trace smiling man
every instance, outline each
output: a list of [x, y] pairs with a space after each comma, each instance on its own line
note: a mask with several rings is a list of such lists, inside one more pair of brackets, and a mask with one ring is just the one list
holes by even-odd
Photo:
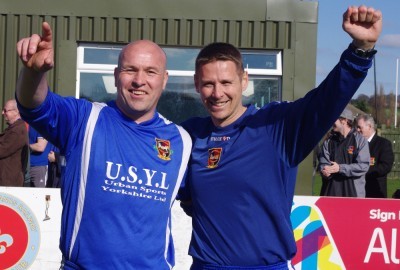
[[186, 168], [190, 153], [191, 143], [189, 135], [180, 127], [167, 120], [156, 111], [157, 103], [167, 82], [166, 57], [162, 49], [156, 44], [147, 40], [135, 41], [125, 46], [121, 52], [114, 74], [117, 91], [117, 99], [106, 104], [62, 97], [49, 91], [46, 74], [54, 65], [54, 53], [52, 41], [52, 30], [46, 22], [42, 25], [42, 35], [35, 34], [19, 41], [17, 45], [18, 54], [24, 66], [19, 76], [16, 93], [22, 116], [47, 139], [60, 149], [60, 153], [67, 159], [61, 186], [63, 208], [60, 247], [63, 257], [61, 269], [171, 269], [174, 265], [174, 253], [171, 232], [171, 208]]
[[363, 81], [371, 65], [374, 52], [373, 48], [381, 31], [382, 24], [380, 12], [362, 5], [361, 7], [349, 7], [343, 16], [343, 28], [353, 39], [352, 43], [342, 55], [339, 63], [320, 86], [308, 93], [304, 98], [291, 102], [271, 103], [261, 108], [242, 105], [242, 94], [248, 83], [248, 74], [244, 71], [241, 53], [233, 46], [226, 43], [213, 43], [202, 49], [197, 57], [194, 77], [196, 89], [210, 116], [205, 118], [192, 118], [182, 124], [193, 138], [193, 148], [187, 177], [179, 195], [183, 207], [192, 217], [193, 230], [189, 253], [193, 258], [192, 270], [249, 269], [292, 269], [291, 260], [297, 251], [290, 220], [291, 208], [294, 194], [297, 166], [310, 152], [332, 125]]

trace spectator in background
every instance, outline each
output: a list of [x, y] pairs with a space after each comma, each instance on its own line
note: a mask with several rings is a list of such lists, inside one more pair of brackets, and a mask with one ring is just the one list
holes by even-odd
[[24, 176], [26, 172], [29, 154], [28, 149], [28, 138], [27, 129], [24, 121], [20, 117], [16, 102], [15, 100], [8, 100], [3, 107], [2, 114], [8, 126], [0, 136], [0, 186], [17, 186], [22, 187], [24, 182]]
[[321, 196], [359, 197], [365, 197], [365, 175], [368, 170], [370, 155], [367, 140], [362, 136], [352, 127], [354, 118], [352, 113], [349, 109], [345, 109], [340, 116], [335, 122], [333, 126], [333, 133], [323, 144], [319, 159], [319, 168], [322, 178]]
[[61, 177], [63, 172], [65, 168], [65, 160], [64, 156], [60, 155], [59, 149], [53, 145], [48, 155], [48, 178], [47, 180], [46, 187], [55, 188], [60, 188], [61, 186]]
[[31, 126], [29, 128], [29, 137], [30, 159], [30, 183], [32, 187], [46, 187], [47, 176], [48, 172], [48, 154], [52, 146], [50, 142], [49, 142], [41, 135]]
[[394, 160], [394, 155], [391, 142], [383, 137], [378, 136], [376, 129], [375, 122], [372, 116], [363, 114], [365, 115], [359, 115], [356, 120], [358, 132], [368, 140], [370, 153], [370, 166], [366, 176], [366, 197], [371, 198], [387, 198], [387, 174], [391, 171]]

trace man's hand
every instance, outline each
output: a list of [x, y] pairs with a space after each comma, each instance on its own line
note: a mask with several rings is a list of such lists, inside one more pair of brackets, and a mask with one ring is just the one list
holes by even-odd
[[52, 41], [52, 31], [50, 26], [47, 22], [43, 22], [42, 27], [42, 35], [34, 34], [30, 37], [24, 38], [20, 40], [17, 44], [17, 51], [18, 55], [22, 62], [27, 68], [32, 69], [38, 72], [45, 72], [53, 68], [54, 64], [54, 53]]
[[321, 174], [327, 178], [331, 176], [331, 174], [339, 172], [339, 164], [335, 162], [331, 162], [331, 165], [324, 166], [322, 170], [321, 169]]
[[56, 157], [54, 151], [50, 151], [48, 154], [48, 161], [52, 163], [56, 162]]
[[353, 44], [358, 48], [366, 50], [371, 49], [375, 46], [376, 41], [377, 41], [382, 29], [382, 15], [380, 11], [373, 8], [362, 5], [358, 7], [353, 6], [349, 7], [343, 15], [343, 22], [342, 27], [353, 39]]

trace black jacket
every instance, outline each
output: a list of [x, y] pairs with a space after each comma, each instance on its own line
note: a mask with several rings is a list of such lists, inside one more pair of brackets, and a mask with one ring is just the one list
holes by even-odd
[[370, 154], [370, 167], [366, 175], [366, 197], [373, 198], [387, 198], [387, 174], [391, 171], [393, 164], [394, 160], [394, 156], [391, 142], [388, 140], [375, 134], [369, 144]]

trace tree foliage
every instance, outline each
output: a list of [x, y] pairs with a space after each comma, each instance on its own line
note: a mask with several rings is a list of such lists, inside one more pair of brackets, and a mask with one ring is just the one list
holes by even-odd
[[[353, 105], [367, 114], [371, 114], [374, 118], [378, 125], [378, 127], [393, 127], [395, 119], [395, 108], [396, 100], [395, 95], [392, 91], [390, 94], [385, 94], [384, 86], [380, 85], [379, 92], [376, 96], [374, 95], [368, 96], [364, 94], [361, 94], [356, 98], [351, 101], [352, 106]], [[396, 123], [399, 123], [398, 118]]]

